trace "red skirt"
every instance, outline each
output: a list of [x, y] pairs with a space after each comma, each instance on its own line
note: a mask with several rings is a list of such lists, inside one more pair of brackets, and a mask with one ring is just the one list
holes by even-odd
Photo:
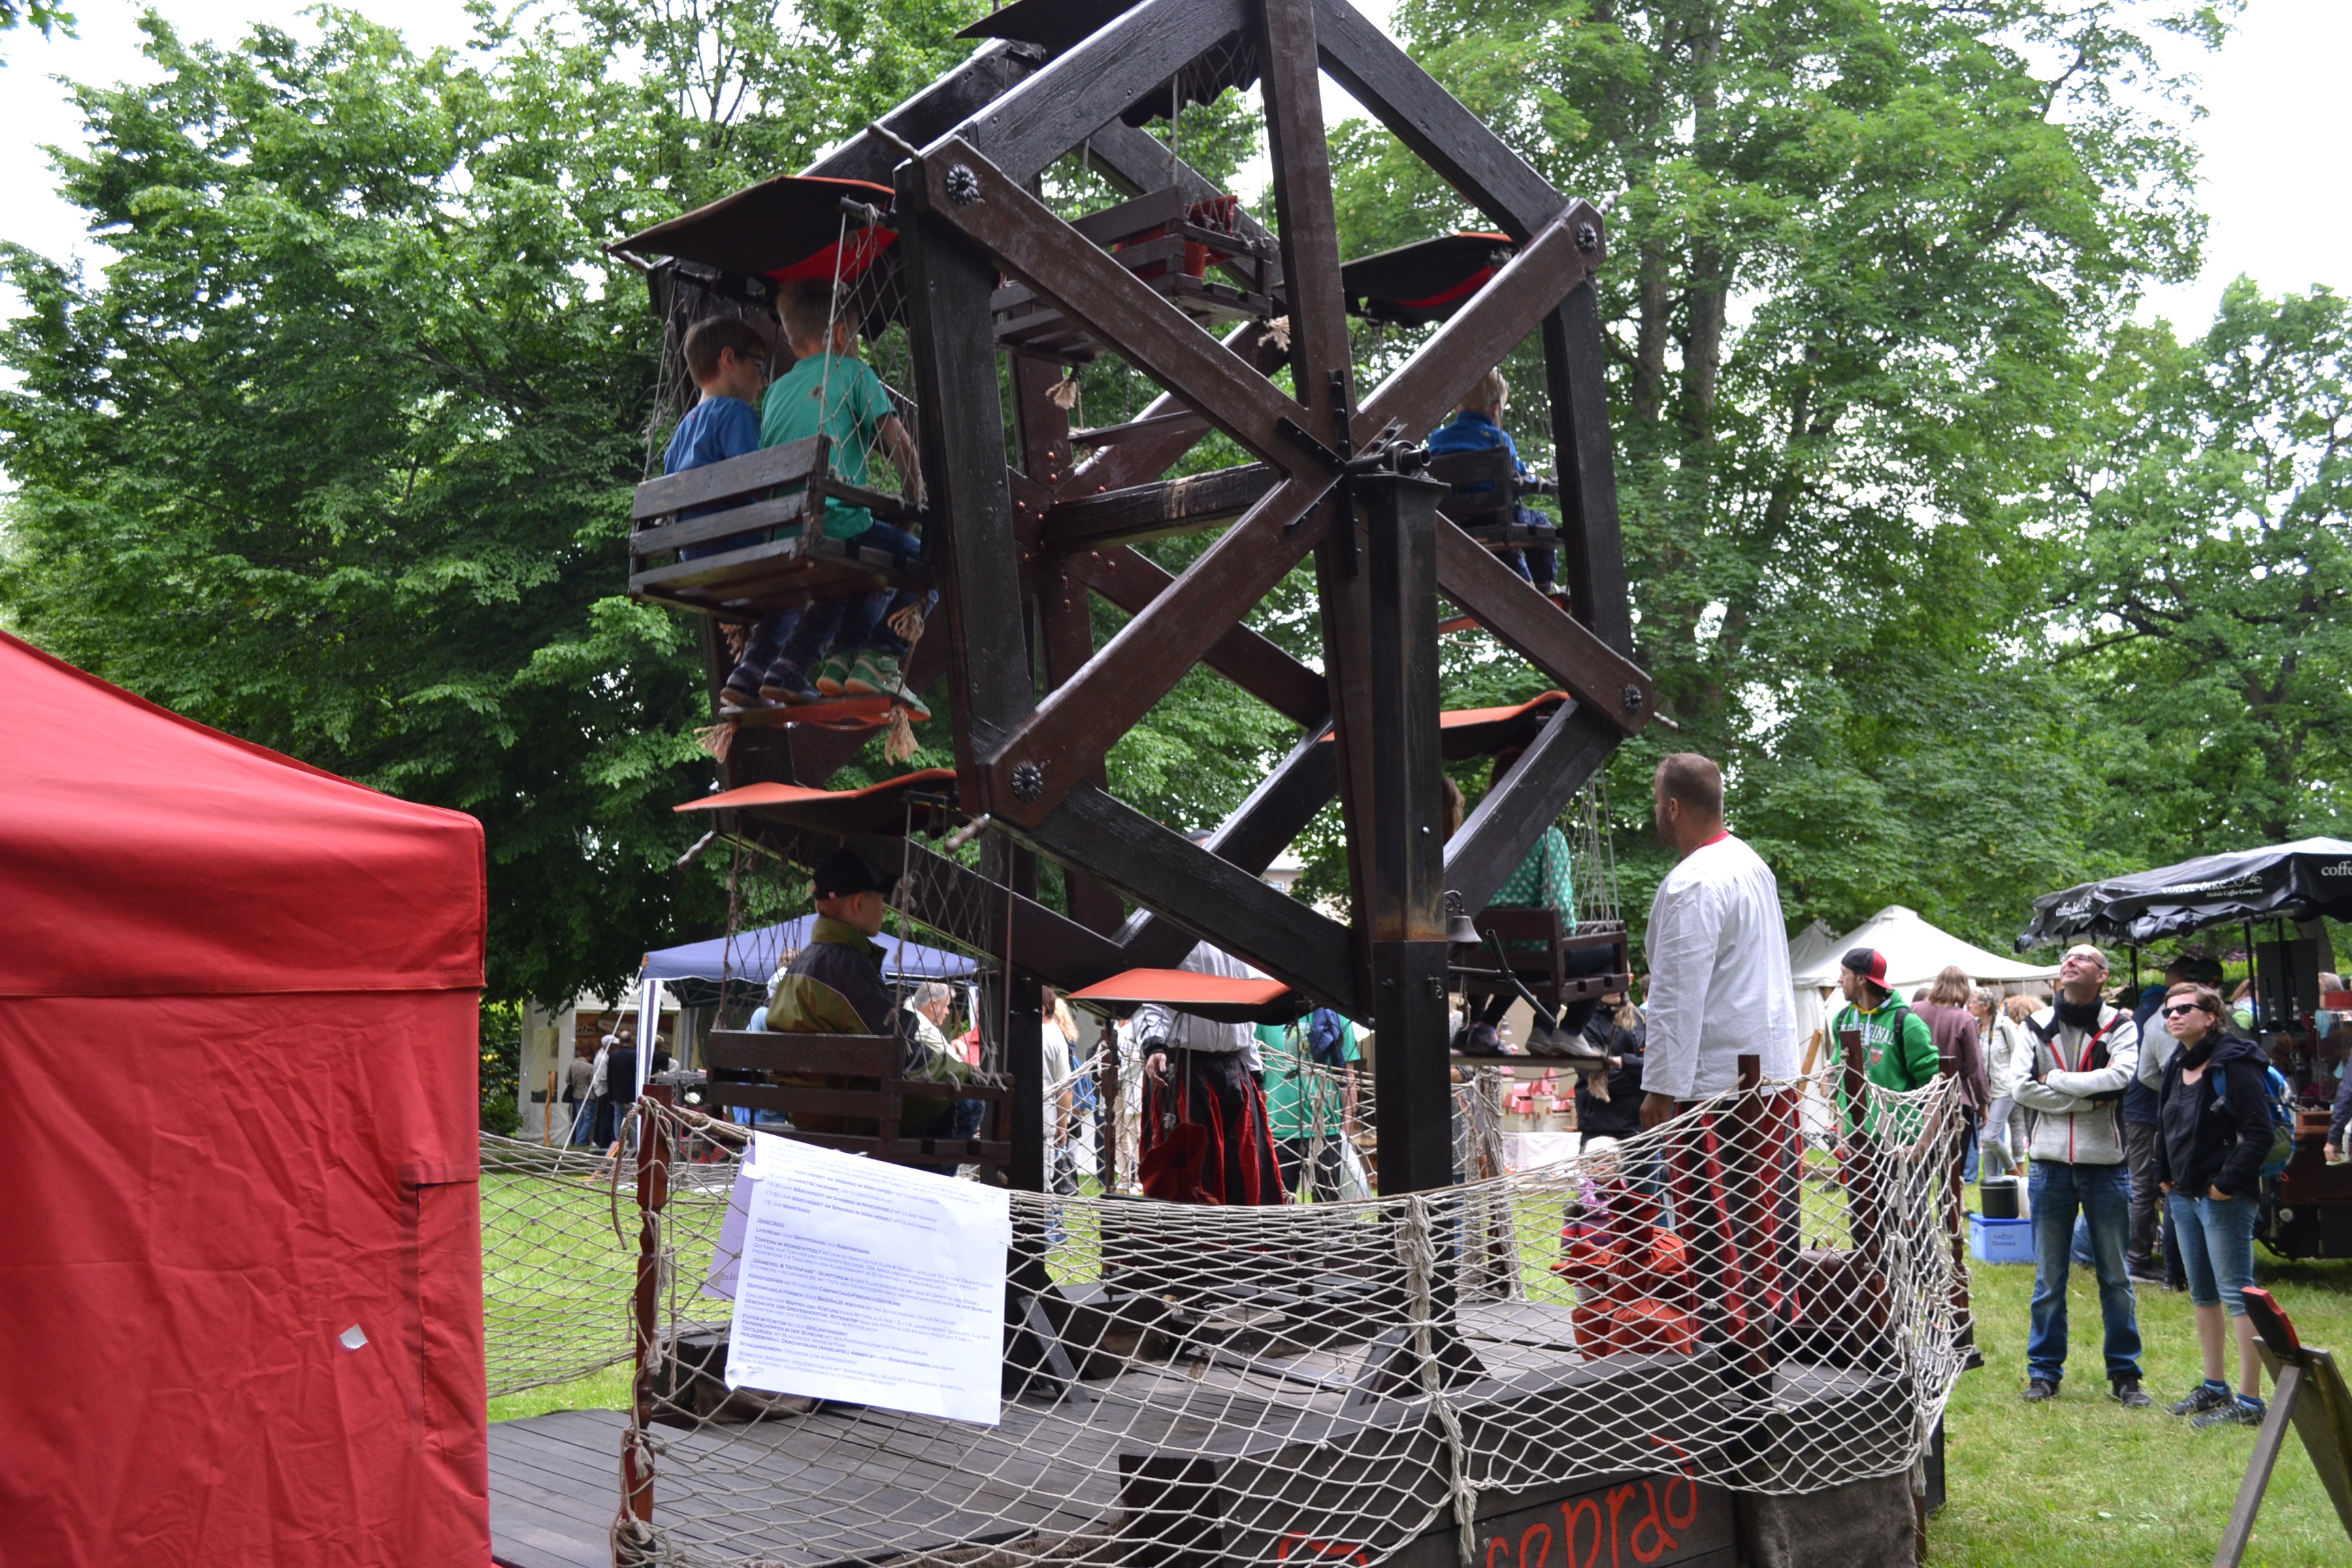
[[1163, 1085], [1145, 1075], [1139, 1168], [1146, 1195], [1171, 1200], [1233, 1205], [1271, 1205], [1284, 1203], [1285, 1195], [1261, 1088], [1245, 1069], [1241, 1053], [1169, 1052], [1171, 1081]]

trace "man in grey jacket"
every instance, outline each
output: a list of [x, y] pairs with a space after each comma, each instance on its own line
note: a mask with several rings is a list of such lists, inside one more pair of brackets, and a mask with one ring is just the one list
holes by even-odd
[[2139, 1035], [2130, 1014], [2105, 1003], [2100, 994], [2110, 967], [2098, 947], [2079, 943], [2062, 961], [2058, 997], [2028, 1022], [2031, 1068], [2014, 1096], [2027, 1113], [2036, 1273], [2027, 1350], [2029, 1403], [2056, 1397], [2067, 1353], [2067, 1284], [2076, 1214], [2084, 1216], [2099, 1284], [2105, 1366], [2113, 1398], [2130, 1407], [2151, 1403], [2141, 1385], [2136, 1302], [2125, 1259], [2129, 1232], [2130, 1185], [2120, 1101], [2139, 1064]]

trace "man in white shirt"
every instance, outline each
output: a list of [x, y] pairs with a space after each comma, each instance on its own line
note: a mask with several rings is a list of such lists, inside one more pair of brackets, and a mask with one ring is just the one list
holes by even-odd
[[1775, 877], [1759, 857], [1724, 827], [1722, 774], [1714, 761], [1694, 753], [1674, 753], [1661, 761], [1653, 786], [1658, 832], [1682, 857], [1654, 895], [1643, 947], [1651, 980], [1644, 1008], [1647, 1027], [1642, 1121], [1646, 1129], [1670, 1119], [1683, 1102], [1706, 1098], [1735, 1087], [1738, 1056], [1757, 1055], [1765, 1079], [1791, 1079], [1797, 1069], [1797, 1045], [1785, 927]]

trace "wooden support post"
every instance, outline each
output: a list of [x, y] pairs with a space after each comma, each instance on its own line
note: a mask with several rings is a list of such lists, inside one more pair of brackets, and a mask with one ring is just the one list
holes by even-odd
[[[934, 413], [919, 421], [922, 469], [930, 500], [925, 543], [942, 592], [941, 614], [950, 652], [950, 689], [959, 773], [978, 787], [986, 778], [978, 763], [1034, 710], [1019, 576], [1019, 542], [1006, 476], [997, 353], [989, 302], [999, 276], [993, 260], [953, 228], [927, 212], [929, 192], [921, 163], [908, 162], [898, 170], [900, 205], [913, 216], [900, 229], [908, 316], [919, 402]], [[968, 810], [989, 810], [987, 800], [965, 800]]]
[[[633, 1312], [635, 1375], [634, 1380], [632, 1436], [644, 1433], [654, 1424], [657, 1381], [663, 1352], [659, 1338], [662, 1266], [661, 1212], [667, 1207], [670, 1152], [667, 1123], [656, 1115], [644, 1119], [636, 1153], [636, 1196], [640, 1223]], [[649, 1450], [625, 1438], [622, 1457], [624, 1507], [632, 1519], [648, 1527], [653, 1516], [653, 1472]], [[634, 1552], [625, 1531], [615, 1534], [616, 1564], [650, 1561], [650, 1556]], [[643, 1096], [667, 1108], [672, 1093], [666, 1085], [647, 1085]]]
[[2352, 1395], [2330, 1352], [2303, 1346], [2290, 1319], [2267, 1290], [2249, 1287], [2244, 1293], [2249, 1317], [2258, 1332], [2260, 1355], [2274, 1379], [2273, 1395], [2214, 1558], [2215, 1568], [2238, 1568], [2250, 1542], [2258, 1511], [2291, 1421], [2298, 1433], [2348, 1536], [2352, 1536]]
[[2246, 1471], [2216, 1552], [2215, 1568], [2238, 1568], [2249, 1543], [2259, 1509], [2304, 1388], [2305, 1369], [2291, 1364], [2279, 1373], [2268, 1412], [2259, 1430]]
[[1613, 470], [1613, 451], [1606, 404], [1606, 356], [1599, 316], [1596, 281], [1588, 278], [1545, 317], [1543, 335], [1562, 521], [1560, 530], [1561, 563], [1574, 617], [1617, 652], [1630, 658], [1633, 649], [1630, 608]]
[[1370, 521], [1368, 561], [1371, 700], [1388, 741], [1372, 756], [1375, 903], [1370, 924], [1378, 1085], [1380, 1186], [1384, 1194], [1444, 1187], [1452, 1179], [1451, 1094], [1446, 1036], [1445, 961], [1433, 543], [1436, 503], [1444, 488], [1426, 481], [1385, 476], [1362, 482], [1358, 489]]
[[1883, 1234], [1876, 1152], [1866, 1117], [1867, 1093], [1863, 1036], [1859, 1028], [1838, 1031], [1843, 1064], [1843, 1113], [1841, 1125], [1845, 1182], [1848, 1191], [1850, 1231], [1855, 1248], [1875, 1268], [1882, 1256]]

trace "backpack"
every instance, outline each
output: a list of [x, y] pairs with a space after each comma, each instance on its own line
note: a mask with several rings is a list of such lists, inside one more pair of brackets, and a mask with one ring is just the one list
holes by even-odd
[[1346, 1034], [1346, 1023], [1329, 1009], [1318, 1007], [1312, 1012], [1307, 1021], [1305, 1033], [1310, 1057], [1317, 1064], [1334, 1068], [1343, 1065]]
[[[2294, 1095], [2286, 1079], [2275, 1067], [2264, 1067], [2273, 1132], [2270, 1149], [2258, 1174], [2265, 1180], [2280, 1175], [2294, 1153]], [[2216, 1109], [2226, 1108], [2227, 1074], [2219, 1074], [2216, 1083]]]

